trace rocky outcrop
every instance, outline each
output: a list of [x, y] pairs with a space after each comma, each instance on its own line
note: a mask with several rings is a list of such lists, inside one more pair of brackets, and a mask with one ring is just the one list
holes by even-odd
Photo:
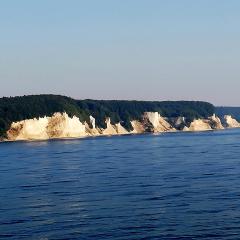
[[212, 129], [215, 130], [219, 130], [224, 129], [224, 128], [221, 122], [220, 118], [218, 118], [214, 113], [214, 115], [208, 118], [209, 119], [209, 123]]
[[233, 117], [229, 115], [225, 115], [224, 118], [226, 126], [226, 127], [231, 128], [240, 128], [240, 124], [236, 119], [232, 118]]
[[116, 127], [115, 126], [111, 124], [111, 119], [108, 117], [105, 122], [107, 126], [106, 129], [102, 129], [102, 134], [105, 135], [116, 135], [117, 133]]
[[197, 119], [195, 120], [192, 122], [191, 122], [189, 127], [184, 127], [183, 131], [207, 131], [212, 130], [211, 126], [210, 125], [209, 120], [201, 119]]
[[210, 117], [207, 119], [196, 119], [192, 122], [191, 122], [189, 127], [184, 127], [183, 131], [202, 131], [219, 130], [224, 129], [221, 122], [219, 118], [214, 114], [214, 115]]
[[127, 131], [121, 124], [122, 123], [119, 123], [115, 124], [115, 129], [116, 127], [117, 134], [127, 134], [131, 133]]
[[185, 117], [180, 116], [180, 117], [175, 118], [171, 119], [171, 122], [175, 129], [179, 130], [183, 130], [183, 129], [186, 125], [186, 121]]
[[[88, 136], [109, 135], [137, 134], [141, 133], [150, 132], [156, 133], [180, 130], [187, 131], [205, 131], [223, 129], [224, 128], [219, 118], [215, 114], [207, 119], [196, 119], [187, 125], [185, 118], [181, 117], [169, 120], [163, 117], [157, 112], [145, 112], [143, 115], [142, 120], [132, 120], [131, 123], [133, 129], [132, 131], [128, 131], [119, 123], [112, 124], [110, 118], [106, 118], [106, 128], [97, 128], [95, 119], [91, 115], [88, 123], [86, 122], [82, 123], [76, 116], [70, 117], [65, 113], [56, 113], [49, 117], [35, 118], [12, 123], [10, 128], [7, 132], [7, 140], [39, 140], [55, 138], [76, 138]], [[225, 116], [226, 125], [229, 127], [240, 127], [240, 124], [230, 116]]]
[[155, 133], [159, 132], [174, 131], [175, 131], [175, 127], [174, 129], [163, 117], [162, 118], [158, 112], [145, 112], [143, 118], [143, 122], [145, 126], [146, 131], [151, 132], [155, 132]]
[[[115, 124], [111, 124], [111, 119], [106, 117], [106, 129], [101, 129], [96, 127], [95, 120], [91, 115], [90, 118], [90, 124], [86, 123], [88, 122], [83, 123], [75, 116], [71, 118], [65, 113], [56, 113], [51, 117], [46, 117], [35, 119], [37, 118], [16, 122], [12, 123], [10, 128], [7, 132], [7, 139], [12, 141], [19, 140], [39, 140], [55, 138], [75, 138], [87, 136], [109, 135], [126, 134], [131, 134], [119, 123]], [[144, 129], [141, 130], [144, 131]]]
[[7, 136], [9, 140], [37, 140], [53, 138], [57, 138], [78, 137], [87, 136], [89, 135], [86, 130], [85, 125], [81, 123], [77, 117], [70, 118], [66, 113], [60, 114], [62, 113], [56, 113], [51, 117], [45, 117], [37, 119], [31, 119], [18, 122], [12, 124], [8, 132], [7, 131]]
[[86, 122], [83, 124], [85, 125], [86, 133], [87, 133], [91, 136], [92, 134], [92, 136], [96, 136], [101, 134], [101, 130], [97, 128], [94, 128], [90, 127], [88, 123]]
[[101, 130], [100, 129], [96, 127], [95, 120], [95, 118], [91, 116], [90, 117], [90, 126], [86, 121], [84, 124], [86, 129], [86, 133], [87, 132], [91, 135], [96, 136], [101, 134]]
[[52, 117], [48, 118], [48, 124], [46, 128], [46, 131], [49, 138], [61, 138], [74, 137], [72, 138], [78, 137], [87, 136], [88, 134], [86, 130], [85, 125], [81, 123], [79, 119], [75, 116], [74, 115], [71, 119], [66, 113], [60, 114], [62, 113], [55, 113]]
[[127, 134], [131, 133], [127, 131], [121, 124], [122, 123], [111, 124], [111, 119], [108, 117], [105, 122], [107, 126], [106, 129], [101, 129], [101, 134], [106, 135], [121, 135]]
[[90, 118], [89, 116], [90, 120], [90, 122], [92, 129], [95, 129], [96, 127], [95, 121], [96, 123], [94, 116], [93, 118], [90, 114]]
[[42, 118], [36, 119], [36, 118], [17, 122], [13, 122], [10, 128], [7, 132], [7, 136], [8, 140], [23, 140], [38, 139], [36, 140], [48, 139], [49, 137], [47, 133], [48, 120], [49, 120], [46, 116]]
[[131, 133], [136, 134], [140, 134], [145, 132], [145, 129], [143, 125], [140, 121], [134, 120], [130, 122], [132, 123], [131, 124], [133, 129], [131, 132]]

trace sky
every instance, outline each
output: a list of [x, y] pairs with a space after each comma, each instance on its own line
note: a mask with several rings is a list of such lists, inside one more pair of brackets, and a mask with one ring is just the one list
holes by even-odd
[[232, 0], [118, 0], [43, 0], [39, 1], [25, 0], [0, 0], [0, 96], [10, 96], [47, 93], [65, 95], [80, 99], [90, 98], [97, 99], [177, 100], [198, 100], [209, 101], [216, 105], [233, 106], [240, 106], [240, 0]]

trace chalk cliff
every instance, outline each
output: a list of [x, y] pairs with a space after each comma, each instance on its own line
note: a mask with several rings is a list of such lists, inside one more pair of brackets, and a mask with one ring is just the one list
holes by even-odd
[[[91, 115], [89, 118], [89, 122], [82, 123], [76, 116], [70, 117], [65, 113], [56, 113], [50, 117], [34, 118], [12, 123], [10, 128], [7, 132], [7, 140], [39, 140], [55, 138], [76, 138], [89, 136], [108, 135], [135, 134], [147, 132], [155, 132], [153, 133], [176, 131], [176, 129], [186, 131], [204, 131], [224, 129], [223, 125], [218, 117], [214, 115], [206, 119], [196, 119], [187, 125], [184, 117], [180, 117], [170, 121], [164, 118], [157, 112], [145, 112], [142, 117], [142, 120], [132, 120], [131, 123], [133, 130], [129, 131], [122, 126], [120, 122], [112, 124], [110, 118], [106, 118], [106, 128], [97, 128], [95, 119]], [[240, 124], [230, 116], [225, 116], [225, 120], [228, 127], [240, 127]]]
[[240, 128], [240, 124], [236, 119], [232, 118], [233, 117], [229, 115], [225, 115], [224, 118], [226, 125], [228, 128]]
[[214, 115], [208, 118], [209, 119], [209, 123], [212, 129], [215, 130], [219, 130], [224, 129], [224, 128], [219, 117], [217, 117], [214, 113]]
[[189, 127], [184, 127], [183, 131], [207, 131], [212, 130], [212, 129], [209, 123], [209, 120], [203, 119], [196, 119], [192, 122], [191, 122]]
[[117, 134], [127, 134], [131, 133], [127, 131], [121, 124], [122, 123], [119, 123], [115, 124], [115, 129], [116, 127]]
[[55, 113], [52, 117], [48, 118], [48, 124], [46, 129], [47, 131], [47, 135], [51, 138], [56, 138], [75, 137], [79, 137], [86, 136], [88, 135], [86, 131], [85, 125], [81, 123], [79, 119], [75, 116], [74, 115], [71, 119], [66, 113], [60, 114], [62, 113]]
[[95, 122], [96, 122], [94, 117], [90, 116], [89, 118], [90, 122], [90, 127], [89, 125], [86, 121], [84, 124], [86, 129], [86, 132], [90, 134], [91, 135], [96, 136], [101, 134], [101, 129], [97, 127], [96, 126]]
[[143, 120], [145, 127], [146, 130], [152, 132], [158, 132], [173, 131], [175, 130], [163, 117], [162, 118], [158, 112], [145, 112], [143, 118]]
[[10, 140], [25, 140], [36, 139], [34, 140], [40, 139], [38, 140], [44, 139], [48, 139], [47, 129], [49, 117], [44, 117], [42, 118], [25, 120], [17, 122], [13, 122], [10, 128], [7, 132], [7, 139]]
[[[199, 101], [148, 101], [114, 100], [100, 100], [88, 99], [82, 100], [74, 99], [64, 96], [48, 94], [42, 94], [40, 95], [34, 95], [13, 97], [9, 97], [0, 98], [0, 139], [5, 139], [12, 123], [17, 121], [18, 125], [11, 129], [11, 137], [25, 138], [24, 133], [29, 139], [42, 137], [41, 138], [73, 136], [83, 136], [106, 134], [115, 134], [126, 133], [125, 128], [129, 132], [159, 132], [178, 130], [182, 130], [185, 125], [189, 126], [189, 118], [202, 118], [205, 116], [210, 116], [215, 112], [215, 108], [211, 103]], [[49, 119], [56, 112], [66, 112], [72, 119], [71, 121], [63, 116], [52, 119], [53, 123], [52, 126]], [[187, 123], [182, 119], [179, 118], [176, 124], [171, 120], [176, 119], [176, 112], [180, 116], [186, 116]], [[45, 119], [47, 126], [44, 127], [39, 123], [45, 114], [47, 119]], [[111, 117], [110, 125], [106, 126], [105, 121], [107, 117]], [[81, 117], [78, 122], [72, 118], [73, 112], [77, 117]], [[78, 131], [74, 126], [73, 129], [69, 126], [70, 122], [76, 124]], [[33, 122], [30, 124], [28, 120], [32, 120], [36, 117], [39, 122]], [[147, 112], [144, 121], [143, 118], [144, 112]], [[34, 131], [28, 129], [34, 125]], [[20, 124], [23, 119], [28, 122]], [[159, 112], [164, 113], [160, 117]], [[20, 132], [19, 128], [23, 128]], [[39, 131], [36, 130], [39, 126]]]
[[70, 118], [66, 113], [60, 114], [62, 113], [56, 113], [51, 117], [45, 117], [37, 119], [32, 119], [20, 121], [21, 122], [12, 123], [11, 127], [7, 133], [8, 139], [11, 140], [36, 140], [43, 139], [56, 138], [77, 137], [88, 136], [85, 125], [81, 123], [77, 117]]
[[7, 132], [7, 140], [39, 140], [55, 138], [75, 138], [88, 136], [107, 135], [128, 134], [130, 133], [119, 123], [115, 124], [111, 124], [111, 119], [106, 117], [106, 128], [99, 129], [101, 128], [96, 127], [94, 118], [90, 115], [90, 126], [87, 122], [83, 123], [75, 116], [70, 117], [65, 113], [56, 113], [51, 117], [45, 117], [36, 119], [36, 118], [12, 123], [10, 128]]
[[214, 115], [210, 117], [207, 119], [196, 119], [192, 122], [191, 122], [189, 127], [185, 126], [183, 130], [186, 131], [203, 131], [216, 130], [220, 130], [225, 128], [223, 126], [220, 119], [214, 114]]
[[105, 122], [107, 126], [106, 129], [102, 129], [102, 134], [105, 135], [116, 135], [117, 133], [116, 127], [115, 126], [111, 124], [111, 119], [108, 117]]
[[133, 128], [134, 129], [130, 132], [135, 134], [140, 133], [138, 134], [143, 133], [145, 132], [145, 129], [143, 125], [140, 121], [134, 120], [130, 122], [132, 123], [131, 124]]

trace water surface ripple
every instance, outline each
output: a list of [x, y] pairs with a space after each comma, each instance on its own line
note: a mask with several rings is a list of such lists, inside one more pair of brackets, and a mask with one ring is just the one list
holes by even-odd
[[214, 132], [196, 133], [176, 133], [156, 135], [144, 135], [88, 138], [88, 139], [6, 143], [0, 144], [0, 239], [106, 239], [240, 239], [240, 130], [227, 130]]

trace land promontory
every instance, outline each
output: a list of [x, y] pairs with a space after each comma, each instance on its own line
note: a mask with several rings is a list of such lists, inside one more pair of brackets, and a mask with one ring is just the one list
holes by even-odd
[[226, 128], [240, 127], [239, 120], [236, 115], [236, 110], [232, 116], [227, 107], [225, 116], [223, 107], [219, 108], [208, 102], [196, 101], [138, 101], [116, 100], [94, 100], [90, 99], [80, 100], [76, 100], [68, 97], [57, 95], [29, 95], [31, 96], [11, 97], [0, 98], [0, 139], [13, 141], [18, 140], [38, 140], [56, 138], [73, 138], [89, 136], [126, 134], [133, 134], [149, 132], [155, 133], [179, 131], [199, 131], [220, 130]]

